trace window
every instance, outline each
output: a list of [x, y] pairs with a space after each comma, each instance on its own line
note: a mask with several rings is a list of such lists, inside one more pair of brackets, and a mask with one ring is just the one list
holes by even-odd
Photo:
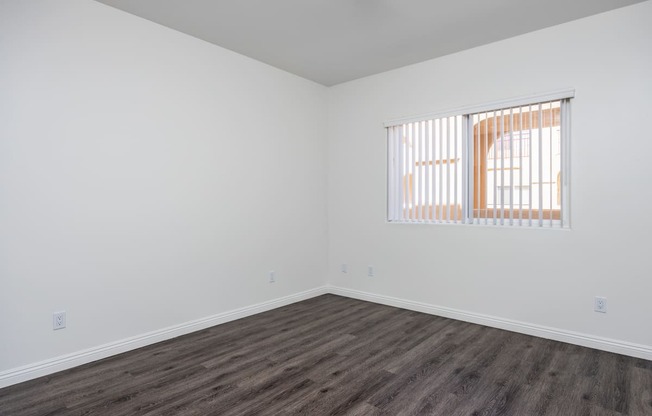
[[568, 227], [568, 195], [569, 103], [574, 91], [563, 91], [534, 97], [529, 97], [442, 114], [386, 123], [388, 152], [388, 221], [402, 223], [444, 223], [559, 228]]

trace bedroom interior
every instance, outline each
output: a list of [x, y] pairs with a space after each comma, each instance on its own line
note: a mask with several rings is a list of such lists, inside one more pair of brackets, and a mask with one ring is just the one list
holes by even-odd
[[[652, 415], [652, 315], [648, 208], [652, 200], [647, 120], [652, 92], [652, 1], [581, 1], [565, 9], [552, 2], [532, 16], [517, 8], [514, 1], [441, 5], [416, 0], [411, 10], [390, 1], [315, 2], [311, 7], [287, 0], [276, 6], [261, 2], [151, 1], [7, 0], [0, 2], [0, 312], [0, 414], [22, 415], [92, 411], [107, 414], [472, 414], [556, 414], [568, 408], [579, 414]], [[463, 203], [424, 202], [414, 211], [403, 210], [419, 197], [417, 188], [465, 157], [449, 156], [418, 163], [412, 175], [388, 176], [388, 131], [403, 125], [396, 150], [427, 137], [408, 128], [484, 112], [477, 125], [459, 125], [460, 148], [476, 159], [460, 165], [453, 191], [475, 189]], [[567, 169], [562, 177], [547, 173], [548, 212], [532, 210], [539, 192], [534, 181], [498, 198], [508, 182], [493, 175], [509, 156], [545, 158], [523, 140], [568, 121], [559, 163]], [[488, 224], [502, 211], [523, 218], [533, 213], [556, 228]], [[550, 97], [561, 90], [569, 104], [526, 110], [522, 98]], [[519, 117], [498, 116], [485, 108], [512, 108]], [[438, 7], [461, 14], [460, 21], [432, 12]], [[396, 222], [389, 216], [392, 194], [397, 198]], [[473, 224], [453, 223], [468, 216]]]

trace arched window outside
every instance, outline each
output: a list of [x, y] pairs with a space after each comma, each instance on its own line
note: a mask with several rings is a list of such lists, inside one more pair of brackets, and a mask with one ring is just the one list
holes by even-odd
[[559, 220], [561, 207], [561, 149], [560, 102], [522, 107], [507, 112], [501, 111], [484, 113], [475, 117], [474, 124], [474, 188], [477, 192], [477, 196], [474, 200], [474, 218], [499, 218], [505, 209], [510, 209], [510, 215], [516, 218], [549, 219]]

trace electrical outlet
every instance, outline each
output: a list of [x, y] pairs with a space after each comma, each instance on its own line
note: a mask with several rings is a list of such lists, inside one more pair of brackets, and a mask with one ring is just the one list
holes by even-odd
[[374, 267], [372, 265], [368, 265], [367, 274], [370, 277], [374, 277]]
[[341, 269], [340, 267], [341, 273], [348, 273], [348, 268], [347, 264], [343, 264], [345, 263], [341, 264]]
[[607, 311], [607, 299], [606, 297], [602, 297], [596, 296], [595, 299], [594, 306], [594, 310], [595, 312], [606, 313]]
[[53, 330], [55, 330], [62, 329], [66, 327], [66, 312], [64, 311], [59, 311], [61, 312], [57, 312], [53, 313]]
[[269, 283], [275, 283], [276, 281], [276, 276], [275, 271], [269, 271], [269, 276], [268, 274], [269, 279]]

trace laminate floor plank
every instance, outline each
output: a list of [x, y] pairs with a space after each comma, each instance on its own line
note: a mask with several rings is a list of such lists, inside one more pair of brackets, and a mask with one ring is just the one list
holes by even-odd
[[[388, 371], [395, 373], [405, 372], [414, 367], [415, 363], [420, 363], [429, 356], [433, 354], [433, 347], [444, 349], [454, 344], [455, 340], [451, 340], [451, 336], [456, 333], [460, 336], [457, 331], [461, 328], [461, 332], [480, 331], [483, 329], [478, 326], [465, 326], [464, 322], [451, 320], [445, 323], [442, 329], [430, 334], [428, 338], [417, 344], [411, 347], [402, 355], [387, 363], [384, 368]], [[473, 333], [468, 337], [471, 338], [475, 335]]]
[[43, 416], [47, 415], [98, 416], [172, 416], [341, 415], [364, 416], [434, 415], [451, 416], [506, 415], [525, 416], [652, 416], [652, 362], [444, 318], [332, 295], [324, 295], [245, 318], [219, 325], [82, 366], [5, 388], [0, 390], [0, 416]]
[[[465, 404], [472, 402], [483, 394], [487, 395], [485, 401], [504, 392], [511, 400], [523, 384], [519, 383], [509, 383], [514, 379], [518, 369], [527, 362], [532, 351], [526, 347], [528, 339], [513, 333], [512, 336], [496, 346], [493, 353], [487, 355], [487, 360], [478, 361], [477, 365], [468, 365], [468, 363], [461, 363], [462, 367], [454, 368], [436, 389], [432, 389], [418, 404], [418, 414], [452, 414], [463, 409]], [[473, 348], [466, 356], [476, 356], [481, 352]]]
[[[652, 407], [652, 369], [648, 369], [637, 367], [631, 369], [631, 377], [628, 402], [629, 402], [631, 414], [644, 414], [645, 410]], [[641, 386], [641, 390], [631, 387], [633, 386]]]
[[490, 332], [488, 328], [477, 325], [464, 327], [459, 339], [453, 339], [451, 328], [441, 334], [434, 344], [432, 338], [428, 338], [421, 344], [413, 348], [418, 354], [404, 354], [410, 358], [409, 362], [401, 359], [401, 366], [391, 365], [384, 369], [398, 375], [397, 379], [392, 383], [388, 383], [380, 389], [370, 398], [370, 403], [383, 410], [383, 414], [394, 414], [416, 405], [416, 401], [426, 396], [431, 388], [437, 388], [454, 375], [456, 370], [469, 361], [466, 352], [472, 349], [474, 345], [484, 344], [486, 337]]

